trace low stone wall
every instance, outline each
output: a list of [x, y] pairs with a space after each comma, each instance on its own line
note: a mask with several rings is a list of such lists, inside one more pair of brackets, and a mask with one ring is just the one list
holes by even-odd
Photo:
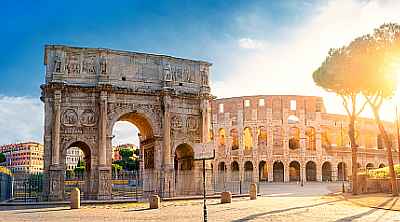
[[[367, 177], [363, 175], [358, 177], [358, 189], [360, 194], [363, 193], [390, 193], [391, 191], [391, 184], [390, 179], [381, 179], [367, 178]], [[399, 188], [400, 186], [400, 178], [397, 178], [397, 182]]]

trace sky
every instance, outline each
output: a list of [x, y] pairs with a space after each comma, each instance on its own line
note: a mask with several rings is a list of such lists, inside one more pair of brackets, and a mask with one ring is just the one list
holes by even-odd
[[[317, 87], [312, 80], [312, 73], [324, 60], [329, 49], [342, 46], [359, 36], [371, 32], [385, 22], [400, 22], [400, 0], [284, 0], [280, 1], [242, 0], [231, 1], [225, 0], [212, 0], [193, 1], [189, 0], [131, 1], [43, 1], [7, 1], [2, 1], [0, 9], [1, 34], [0, 39], [0, 137], [0, 144], [20, 142], [28, 140], [42, 142], [43, 120], [43, 106], [40, 100], [40, 86], [44, 81], [43, 53], [45, 44], [61, 44], [75, 46], [108, 48], [170, 55], [180, 57], [212, 62], [211, 76], [212, 94], [220, 98], [226, 97], [267, 94], [291, 94], [324, 96], [326, 109], [331, 113], [344, 113], [340, 98]], [[121, 122], [113, 131], [118, 135], [112, 143], [119, 144], [132, 141], [137, 144], [137, 137], [129, 135], [137, 133], [137, 128]], [[400, 96], [396, 95], [393, 100], [388, 102], [382, 110], [383, 119], [392, 120], [394, 116], [394, 105], [400, 102]], [[370, 116], [368, 111], [362, 115]]]

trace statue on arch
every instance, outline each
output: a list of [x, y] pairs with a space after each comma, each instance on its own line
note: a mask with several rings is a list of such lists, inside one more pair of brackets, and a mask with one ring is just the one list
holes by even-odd
[[164, 81], [172, 81], [172, 78], [171, 67], [169, 63], [167, 63], [164, 67], [163, 71], [165, 72], [163, 72], [164, 76]]
[[56, 55], [54, 59], [54, 72], [60, 73], [61, 72], [61, 68], [62, 62], [60, 56]]

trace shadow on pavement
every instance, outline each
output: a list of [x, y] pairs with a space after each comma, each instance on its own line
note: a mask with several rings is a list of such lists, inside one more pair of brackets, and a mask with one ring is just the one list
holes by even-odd
[[152, 210], [158, 210], [156, 209], [145, 208], [141, 208], [139, 209], [132, 209], [124, 211], [125, 212], [138, 212]]
[[40, 209], [27, 211], [17, 212], [13, 213], [16, 214], [24, 214], [37, 213], [50, 212], [65, 211], [69, 211], [72, 209], [68, 208], [63, 208], [61, 209]]
[[353, 221], [353, 220], [362, 218], [363, 217], [371, 214], [380, 209], [378, 208], [384, 206], [388, 203], [394, 199], [392, 198], [390, 198], [390, 199], [382, 203], [376, 208], [371, 209], [365, 212], [351, 216], [342, 218], [335, 221], [338, 222]]
[[336, 202], [345, 201], [343, 200], [335, 200], [333, 201], [323, 202], [321, 203], [309, 205], [296, 207], [283, 209], [270, 211], [262, 213], [260, 213], [248, 216], [240, 219], [234, 220], [233, 221], [233, 222], [237, 222], [248, 221], [256, 219], [258, 217], [267, 215], [272, 214], [280, 213], [289, 211], [293, 210], [309, 208], [319, 206], [328, 204]]

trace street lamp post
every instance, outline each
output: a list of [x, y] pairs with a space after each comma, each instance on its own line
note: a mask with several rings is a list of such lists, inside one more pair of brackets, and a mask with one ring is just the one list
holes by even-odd
[[[206, 200], [206, 178], [205, 161], [207, 160], [211, 160], [215, 158], [215, 150], [213, 150], [213, 156], [210, 157], [202, 156], [200, 158], [196, 158], [196, 160], [202, 160], [203, 170], [203, 221], [206, 222], [208, 221], [208, 214]], [[204, 148], [204, 145], [203, 146]]]
[[342, 154], [342, 193], [345, 193], [344, 176], [344, 168], [343, 155], [345, 154]]

